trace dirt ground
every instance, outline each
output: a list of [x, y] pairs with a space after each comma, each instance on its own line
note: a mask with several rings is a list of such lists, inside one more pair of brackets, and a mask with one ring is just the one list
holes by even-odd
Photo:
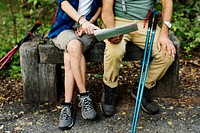
[[[17, 132], [28, 133], [54, 132], [58, 133], [62, 132], [71, 133], [126, 133], [130, 132], [132, 120], [134, 103], [130, 95], [130, 91], [134, 82], [138, 80], [139, 70], [138, 62], [126, 62], [123, 68], [120, 72], [119, 98], [118, 102], [117, 113], [114, 117], [107, 118], [102, 115], [99, 108], [100, 102], [103, 70], [102, 64], [87, 64], [87, 85], [94, 93], [92, 94], [94, 105], [98, 115], [94, 121], [86, 121], [81, 117], [80, 108], [77, 107], [78, 101], [76, 97], [74, 97], [76, 114], [74, 127], [68, 131], [62, 131], [57, 127], [59, 114], [61, 109], [60, 104], [63, 99], [63, 95], [60, 97], [58, 102], [54, 104], [46, 103], [41, 105], [33, 104], [23, 104], [23, 86], [22, 79], [13, 79], [4, 77], [0, 77], [0, 132], [4, 133], [13, 133]], [[137, 131], [143, 133], [199, 133], [200, 131], [200, 75], [200, 58], [198, 55], [191, 58], [193, 59], [186, 59], [180, 55], [180, 68], [179, 72], [180, 78], [179, 83], [180, 97], [175, 99], [169, 98], [155, 98], [155, 101], [160, 105], [160, 113], [153, 116], [140, 111], [139, 123], [138, 124]], [[129, 86], [126, 90], [122, 89], [125, 86]], [[130, 72], [134, 72], [131, 75]]]

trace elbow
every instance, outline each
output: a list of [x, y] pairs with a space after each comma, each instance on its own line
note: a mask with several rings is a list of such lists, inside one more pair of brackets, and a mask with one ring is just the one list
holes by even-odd
[[62, 2], [61, 1], [60, 6], [62, 10], [65, 9], [66, 5], [67, 7], [68, 1], [66, 0]]

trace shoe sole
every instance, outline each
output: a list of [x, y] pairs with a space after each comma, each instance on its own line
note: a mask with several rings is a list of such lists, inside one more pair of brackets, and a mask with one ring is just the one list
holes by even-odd
[[[157, 115], [157, 112], [153, 112], [153, 113], [145, 109], [145, 108], [142, 103], [141, 106], [143, 110], [144, 111], [149, 114], [155, 115], [156, 113]], [[136, 102], [136, 95], [131, 92], [131, 95]]]
[[74, 120], [73, 120], [71, 125], [70, 125], [66, 127], [58, 127], [62, 130], [68, 130], [72, 128], [74, 124]]
[[83, 113], [81, 113], [83, 118], [86, 120], [92, 120], [96, 117], [96, 113], [95, 111], [94, 117], [90, 118], [86, 118]]
[[107, 115], [103, 110], [103, 108], [101, 104], [100, 105], [100, 109], [102, 113], [105, 117], [111, 117], [115, 115], [115, 113], [111, 115]]

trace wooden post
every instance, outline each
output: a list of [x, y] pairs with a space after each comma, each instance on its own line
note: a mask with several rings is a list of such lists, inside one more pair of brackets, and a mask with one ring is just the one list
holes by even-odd
[[23, 44], [22, 45], [19, 50], [20, 54], [20, 62], [22, 75], [24, 86], [24, 92], [23, 90], [24, 96], [24, 102], [29, 103], [34, 101], [38, 101], [38, 94], [37, 92], [39, 91], [38, 71], [38, 61], [39, 57], [38, 56], [38, 52], [36, 44], [35, 43], [37, 42], [27, 42]]
[[174, 98], [179, 97], [180, 93], [179, 92], [179, 48], [180, 48], [178, 39], [177, 38], [173, 33], [173, 32], [170, 31], [169, 36], [170, 39], [173, 43], [176, 48], [176, 54], [175, 59], [171, 66], [169, 68], [166, 73], [161, 80], [157, 82], [157, 84], [152, 90], [153, 97], [154, 96], [165, 97], [169, 97]]
[[39, 103], [52, 102], [56, 102], [57, 98], [57, 64], [43, 64], [39, 63], [38, 43], [37, 39], [36, 41], [28, 42], [24, 43], [20, 48], [20, 62], [22, 75], [24, 87], [24, 99], [23, 99], [25, 103]]

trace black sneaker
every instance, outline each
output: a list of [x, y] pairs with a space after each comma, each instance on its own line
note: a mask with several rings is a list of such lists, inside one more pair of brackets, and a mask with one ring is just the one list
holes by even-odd
[[116, 109], [115, 105], [116, 101], [117, 94], [116, 96], [115, 89], [117, 88], [111, 88], [108, 86], [104, 84], [104, 87], [102, 96], [101, 103], [100, 107], [102, 112], [104, 116], [109, 117], [114, 116], [114, 114], [116, 113]]
[[[141, 106], [144, 111], [149, 114], [155, 115], [155, 114], [159, 113], [159, 108], [157, 104], [152, 100], [150, 94], [150, 90], [148, 88], [144, 87], [144, 90], [142, 100]], [[131, 95], [134, 99], [135, 101], [136, 99], [137, 94], [137, 90], [136, 88], [138, 87], [137, 84], [138, 86], [137, 82], [134, 86], [134, 89], [132, 89]]]
[[79, 94], [78, 96], [80, 100], [79, 104], [78, 105], [80, 108], [81, 106], [81, 113], [83, 118], [86, 119], [92, 120], [93, 119], [96, 117], [96, 112], [93, 107], [91, 98], [90, 97], [89, 92], [87, 92], [83, 94]]
[[62, 107], [59, 119], [59, 123], [58, 127], [63, 130], [65, 130], [69, 129], [73, 126], [74, 122], [73, 114], [72, 110], [73, 106], [72, 104], [70, 105], [71, 104], [67, 105], [69, 104], [65, 105], [62, 105]]

